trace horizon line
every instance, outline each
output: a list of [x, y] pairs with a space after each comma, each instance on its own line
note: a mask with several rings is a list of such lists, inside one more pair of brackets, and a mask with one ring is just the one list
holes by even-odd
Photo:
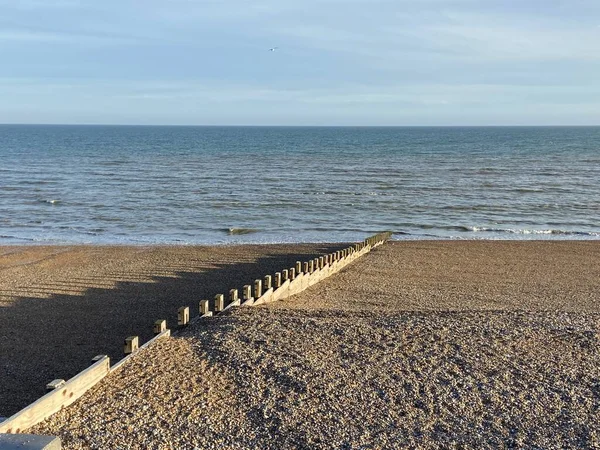
[[215, 127], [223, 127], [270, 128], [510, 128], [514, 128], [519, 127], [524, 128], [531, 127], [548, 128], [552, 127], [557, 128], [561, 127], [565, 128], [570, 127], [600, 127], [600, 124], [537, 124], [516, 124], [500, 125], [496, 124], [476, 125], [466, 125], [462, 124], [451, 125], [447, 124], [439, 125], [311, 125], [313, 124], [305, 125], [258, 124], [142, 124], [94, 123], [0, 123], [0, 126], [86, 126], [91, 127], [96, 126], [100, 127], [104, 126], [117, 127], [202, 127], [206, 128]]

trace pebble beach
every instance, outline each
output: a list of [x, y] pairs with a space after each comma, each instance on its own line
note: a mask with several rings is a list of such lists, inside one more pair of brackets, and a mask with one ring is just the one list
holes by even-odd
[[[600, 446], [600, 433], [597, 422], [600, 406], [600, 246], [598, 242], [433, 241], [387, 242], [340, 272], [287, 300], [262, 306], [237, 308], [217, 317], [204, 319], [136, 354], [122, 369], [104, 379], [75, 403], [28, 432], [61, 436], [64, 448], [214, 449], [385, 448], [590, 448]], [[290, 266], [286, 263], [264, 274]], [[304, 253], [317, 250], [309, 245]]]

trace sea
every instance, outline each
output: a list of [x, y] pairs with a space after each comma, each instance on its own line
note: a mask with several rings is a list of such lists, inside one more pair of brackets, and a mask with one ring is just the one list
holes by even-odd
[[435, 239], [586, 239], [600, 239], [600, 127], [227, 127], [0, 125], [0, 244], [206, 244], [336, 242], [358, 241], [378, 231], [392, 231], [394, 240]]

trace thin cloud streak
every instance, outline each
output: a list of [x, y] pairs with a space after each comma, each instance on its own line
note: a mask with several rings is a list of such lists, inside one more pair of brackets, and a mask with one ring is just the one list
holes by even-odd
[[[490, 120], [536, 122], [550, 116], [548, 108], [560, 109], [565, 122], [597, 120], [600, 61], [596, 43], [600, 40], [597, 18], [600, 8], [593, 0], [572, 2], [568, 8], [563, 3], [528, 0], [510, 6], [506, 1], [444, 0], [411, 1], [407, 0], [308, 0], [301, 4], [291, 0], [260, 0], [256, 2], [189, 0], [132, 2], [59, 0], [11, 2], [0, 0], [0, 97], [0, 121], [10, 121], [16, 111], [31, 115], [31, 121], [52, 120], [52, 108], [77, 121], [80, 113], [103, 120], [112, 112], [116, 121], [172, 121], [175, 116], [184, 123], [267, 121], [294, 122], [321, 121], [325, 123], [342, 121], [396, 123], [412, 116], [440, 123]], [[276, 45], [278, 52], [267, 52]]]

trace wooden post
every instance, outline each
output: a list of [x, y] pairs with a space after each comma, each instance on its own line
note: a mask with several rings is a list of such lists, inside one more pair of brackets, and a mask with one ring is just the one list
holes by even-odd
[[309, 262], [304, 262], [303, 265], [303, 273], [306, 274], [310, 273], [310, 271]]
[[323, 268], [325, 264], [324, 261], [324, 257], [322, 256], [320, 257], [319, 258], [319, 268], [321, 269]]
[[293, 267], [289, 269], [289, 277], [290, 281], [293, 281], [295, 279], [296, 275], [296, 271], [295, 267]]
[[319, 269], [319, 258], [314, 258], [314, 269], [315, 271]]
[[309, 268], [308, 271], [309, 273], [313, 273], [314, 271], [314, 260], [310, 260], [308, 264], [309, 264]]
[[154, 334], [156, 335], [166, 330], [166, 320], [159, 319], [154, 322], [153, 331]]
[[275, 274], [274, 285], [275, 290], [281, 286], [281, 274], [280, 272], [276, 272]]
[[46, 390], [48, 391], [52, 391], [55, 389], [62, 387], [66, 382], [64, 379], [56, 379], [46, 384]]
[[262, 283], [260, 279], [256, 279], [254, 283], [254, 298], [257, 299], [261, 297], [262, 295]]
[[124, 354], [127, 355], [137, 351], [137, 350], [139, 346], [139, 337], [137, 336], [130, 336], [125, 339], [124, 352]]
[[282, 278], [282, 282], [284, 282], [289, 279], [289, 273], [288, 269], [283, 269], [281, 273]]
[[295, 270], [298, 275], [302, 272], [302, 263], [299, 261], [297, 261], [295, 265]]
[[264, 278], [264, 289], [265, 291], [271, 288], [272, 286], [272, 276], [270, 275], [266, 275]]
[[209, 300], [201, 300], [199, 303], [199, 311], [200, 315], [205, 315], [210, 312], [210, 309]]
[[236, 289], [232, 289], [229, 291], [230, 299], [230, 303], [236, 302], [238, 299], [238, 290]]
[[189, 322], [189, 307], [180, 307], [178, 310], [178, 325], [181, 326], [186, 326]]
[[249, 285], [244, 285], [243, 290], [243, 300], [245, 301], [250, 300], [252, 296], [251, 293], [251, 286]]
[[[103, 356], [91, 365], [68, 380], [63, 386], [45, 394], [34, 402], [0, 423], [0, 434], [4, 433], [11, 434], [27, 433], [29, 429], [74, 402], [109, 373], [110, 369], [110, 361], [107, 356]], [[13, 446], [9, 445], [8, 448], [42, 448], [27, 438], [29, 445], [22, 447], [18, 445]], [[57, 442], [53, 442], [49, 447], [56, 448]], [[5, 443], [7, 439], [0, 440]], [[3, 449], [7, 447], [0, 445]], [[2, 434], [2, 438], [7, 436]]]
[[217, 294], [215, 297], [215, 312], [218, 312], [223, 310], [225, 305], [224, 304], [224, 295], [222, 294]]

